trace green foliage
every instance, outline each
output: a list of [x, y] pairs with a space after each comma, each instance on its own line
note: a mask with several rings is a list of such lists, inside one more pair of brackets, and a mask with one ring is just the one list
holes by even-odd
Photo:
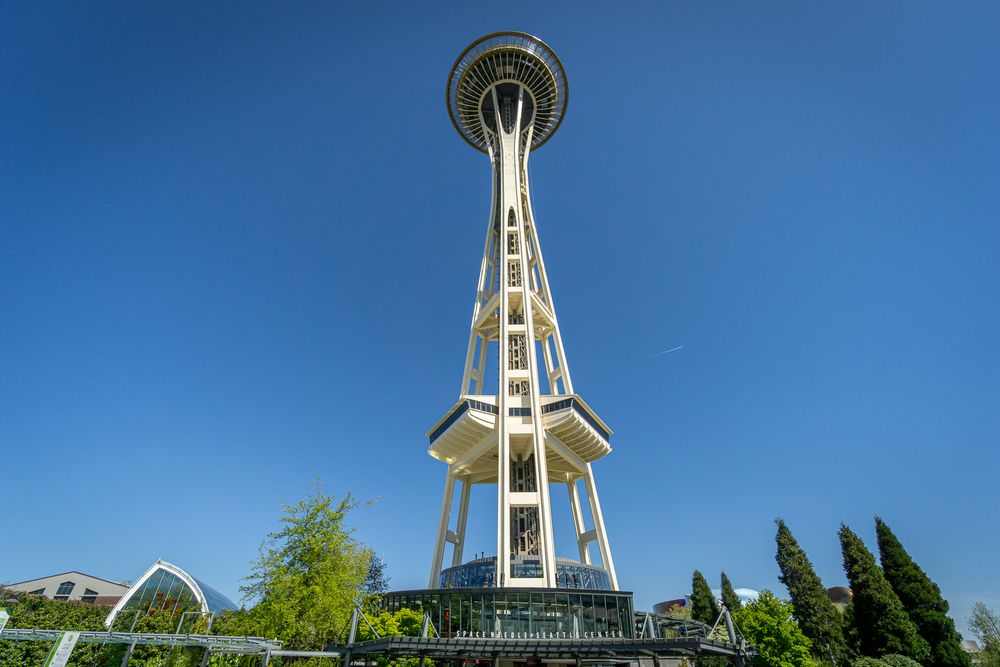
[[303, 500], [285, 507], [281, 529], [268, 535], [244, 587], [244, 600], [256, 601], [256, 605], [231, 622], [236, 634], [280, 638], [289, 650], [321, 650], [325, 644], [335, 639], [345, 626], [354, 607], [365, 602], [363, 588], [368, 577], [372, 555], [371, 550], [352, 537], [353, 529], [346, 523], [350, 512], [360, 506], [350, 494], [338, 501], [325, 494], [318, 483]]
[[696, 569], [692, 578], [691, 609], [691, 615], [693, 619], [712, 626], [719, 616], [720, 610], [708, 584], [703, 575]]
[[[57, 601], [21, 594], [17, 603], [4, 602], [11, 614], [8, 628], [24, 628], [87, 631], [105, 631], [103, 623], [111, 609], [77, 602]], [[184, 647], [136, 646], [130, 660], [130, 667], [151, 667], [165, 665], [172, 667], [193, 667], [199, 664], [203, 655], [203, 649]], [[0, 667], [21, 667], [25, 665], [41, 665], [54, 644], [49, 642], [0, 641]], [[102, 645], [89, 643], [79, 643], [74, 649], [69, 662], [69, 667], [118, 667], [126, 650], [123, 644]], [[134, 632], [159, 633], [175, 633], [180, 615], [164, 612], [154, 612], [137, 618], [125, 611], [117, 620], [113, 630], [128, 631], [135, 620]], [[187, 633], [200, 631], [194, 618], [192, 628], [183, 628]]]
[[844, 569], [853, 592], [854, 618], [861, 652], [868, 657], [878, 657], [893, 653], [905, 655], [919, 662], [930, 657], [930, 646], [919, 634], [916, 627], [907, 615], [900, 601], [861, 539], [843, 523], [839, 532], [843, 555]]
[[977, 667], [1000, 667], [1000, 617], [982, 602], [976, 602], [968, 621], [969, 627], [980, 643], [982, 650], [977, 659]]
[[753, 667], [806, 667], [814, 664], [811, 652], [811, 642], [803, 633], [793, 616], [793, 607], [791, 603], [778, 599], [771, 591], [764, 590], [756, 601], [750, 602], [732, 616], [748, 641], [757, 648], [758, 654], [752, 660]]
[[844, 638], [841, 615], [830, 600], [822, 583], [806, 554], [783, 521], [777, 518], [776, 559], [780, 572], [779, 580], [788, 590], [796, 619], [805, 636], [812, 642], [813, 655], [820, 661], [846, 663], [851, 655]]
[[[419, 636], [423, 620], [423, 612], [404, 608], [394, 612], [384, 611], [376, 615], [367, 615], [368, 620], [373, 626], [379, 637], [400, 636], [407, 636], [414, 637]], [[357, 636], [358, 641], [364, 641], [376, 638], [364, 620], [359, 620]], [[429, 629], [429, 634], [433, 635], [433, 630]]]
[[[376, 615], [366, 614], [366, 616], [379, 637], [400, 636], [419, 637], [423, 619], [423, 612], [404, 608], [394, 612], [384, 611]], [[379, 655], [376, 659], [378, 665], [393, 667], [416, 667], [419, 663], [419, 658], [399, 658], [391, 660]], [[357, 641], [364, 641], [376, 638], [369, 626], [363, 619], [359, 619]], [[429, 634], [434, 637], [433, 630], [429, 628]], [[426, 665], [434, 665], [431, 661], [427, 660]]]
[[666, 615], [672, 616], [677, 618], [688, 619], [692, 618], [690, 605], [686, 605], [674, 604], [665, 611]]
[[724, 605], [733, 613], [741, 609], [743, 605], [736, 594], [734, 589], [724, 570], [721, 574], [721, 599]]
[[920, 663], [906, 656], [897, 654], [887, 654], [880, 658], [881, 662], [890, 667], [921, 667]]
[[880, 659], [864, 656], [854, 659], [851, 663], [851, 667], [886, 667], [884, 663]]
[[927, 663], [936, 667], [968, 667], [971, 663], [969, 657], [961, 647], [961, 638], [955, 628], [954, 622], [947, 614], [949, 606], [942, 596], [939, 588], [913, 560], [885, 522], [876, 516], [877, 537], [883, 573], [921, 635], [931, 647], [931, 656]]
[[[58, 602], [39, 597], [21, 594], [18, 602], [5, 601], [2, 606], [8, 609], [11, 616], [7, 627], [64, 630], [104, 630], [103, 622], [109, 612], [108, 608], [75, 602]], [[20, 667], [24, 665], [42, 665], [52, 646], [51, 642], [8, 641], [0, 641], [0, 667]], [[72, 655], [70, 665], [89, 665], [96, 659], [100, 649], [95, 645], [79, 644]]]
[[852, 661], [851, 667], [922, 667], [919, 663], [908, 657], [897, 654], [888, 654], [878, 658], [863, 656]]
[[843, 612], [843, 624], [842, 624], [845, 643], [852, 655], [861, 656], [860, 643], [857, 631], [857, 625], [855, 619], [854, 604], [851, 600], [846, 606]]

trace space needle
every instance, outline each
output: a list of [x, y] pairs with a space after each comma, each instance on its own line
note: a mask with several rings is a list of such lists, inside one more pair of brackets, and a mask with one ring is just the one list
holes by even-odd
[[[532, 209], [528, 175], [528, 156], [549, 141], [561, 125], [567, 109], [569, 89], [564, 67], [553, 50], [540, 39], [521, 32], [499, 32], [482, 37], [467, 47], [454, 63], [447, 81], [447, 109], [457, 131], [470, 146], [488, 155], [492, 169], [492, 194], [461, 385], [457, 400], [429, 431], [429, 455], [447, 464], [442, 505], [429, 580], [429, 588], [567, 588], [618, 591], [618, 583], [591, 463], [609, 453], [611, 430], [574, 390]], [[471, 489], [476, 485], [496, 486], [496, 554], [464, 560]], [[561, 487], [572, 517], [571, 530], [577, 549], [570, 557], [556, 557], [551, 489]]]

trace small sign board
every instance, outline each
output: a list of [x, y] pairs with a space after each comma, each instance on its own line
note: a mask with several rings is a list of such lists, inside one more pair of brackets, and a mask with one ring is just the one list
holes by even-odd
[[4, 608], [0, 608], [0, 632], [2, 632], [6, 625], [9, 620], [10, 616], [9, 612]]
[[80, 632], [63, 632], [50, 653], [43, 667], [65, 667], [74, 648], [80, 636]]

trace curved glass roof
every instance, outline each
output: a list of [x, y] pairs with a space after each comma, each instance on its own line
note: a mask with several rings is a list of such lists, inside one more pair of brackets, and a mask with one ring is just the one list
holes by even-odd
[[177, 566], [159, 559], [134, 583], [111, 611], [105, 621], [105, 626], [111, 628], [119, 614], [126, 610], [138, 610], [142, 615], [153, 611], [161, 611], [168, 612], [172, 615], [187, 612], [218, 612], [237, 608], [236, 604], [226, 596], [193, 577]]

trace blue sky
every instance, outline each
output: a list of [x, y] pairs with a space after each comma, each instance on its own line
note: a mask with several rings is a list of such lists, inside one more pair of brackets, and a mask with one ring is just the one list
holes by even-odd
[[[281, 508], [321, 477], [328, 492], [381, 500], [358, 517], [358, 535], [383, 553], [396, 588], [421, 587], [429, 567], [445, 467], [427, 456], [424, 433], [456, 399], [489, 199], [489, 163], [454, 134], [444, 106], [444, 79], [462, 47], [484, 33], [513, 28], [542, 36], [563, 59], [571, 86], [569, 110], [558, 135], [531, 158], [535, 214], [576, 388], [615, 430], [613, 454], [594, 466], [621, 583], [645, 606], [686, 593], [694, 567], [715, 583], [724, 568], [738, 587], [777, 588], [772, 519], [786, 519], [828, 586], [845, 583], [835, 531], [845, 521], [874, 547], [873, 515], [881, 515], [948, 596], [961, 625], [975, 599], [1000, 607], [998, 510], [1000, 210], [997, 111], [1000, 106], [1000, 8], [993, 2], [535, 4], [523, 19], [506, 18], [482, 3], [351, 4], [106, 3], [98, 7], [55, 2], [0, 4], [0, 449], [4, 501], [0, 580], [15, 581], [73, 568], [117, 579], [135, 578], [157, 557], [176, 562], [232, 596]], [[492, 493], [474, 493], [470, 553], [494, 549]], [[557, 547], [572, 554], [564, 498], [556, 492]]]

